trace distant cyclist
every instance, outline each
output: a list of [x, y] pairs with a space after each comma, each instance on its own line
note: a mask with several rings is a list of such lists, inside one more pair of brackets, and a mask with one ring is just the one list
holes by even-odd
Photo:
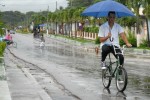
[[3, 40], [4, 41], [9, 45], [13, 43], [12, 37], [10, 33], [10, 29], [9, 31], [8, 29], [6, 35]]

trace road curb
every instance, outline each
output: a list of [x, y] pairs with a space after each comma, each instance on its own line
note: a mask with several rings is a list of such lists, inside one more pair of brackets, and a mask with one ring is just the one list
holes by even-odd
[[[65, 42], [69, 42], [73, 44], [78, 46], [82, 46], [83, 51], [94, 53], [96, 53], [95, 49], [96, 50], [97, 47], [98, 49], [99, 54], [100, 52], [100, 46], [96, 44], [91, 43], [89, 44], [87, 43], [83, 44], [85, 43], [82, 44], [74, 40], [70, 40], [65, 38], [52, 36], [50, 37], [46, 37], [49, 38], [54, 38], [59, 40], [60, 41], [61, 40]], [[126, 56], [126, 54], [129, 55], [127, 54], [136, 55], [149, 56], [150, 58], [150, 50], [146, 49], [142, 49], [132, 48], [125, 48], [124, 52]]]
[[38, 93], [41, 99], [44, 100], [52, 100], [52, 99], [41, 87], [37, 82], [33, 76], [31, 75], [27, 69], [28, 68], [23, 68], [21, 69], [25, 72], [28, 77], [28, 79], [29, 77], [31, 81], [32, 80], [34, 84], [34, 85], [38, 86], [40, 91], [38, 91]]

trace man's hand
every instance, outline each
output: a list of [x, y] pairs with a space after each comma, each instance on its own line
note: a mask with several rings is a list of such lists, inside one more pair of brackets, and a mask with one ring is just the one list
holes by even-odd
[[131, 47], [133, 46], [129, 43], [127, 43], [126, 45], [127, 47]]
[[110, 31], [106, 37], [100, 37], [100, 42], [104, 42], [108, 39], [111, 38], [111, 34]]
[[107, 37], [110, 38], [111, 38], [111, 33], [109, 32]]

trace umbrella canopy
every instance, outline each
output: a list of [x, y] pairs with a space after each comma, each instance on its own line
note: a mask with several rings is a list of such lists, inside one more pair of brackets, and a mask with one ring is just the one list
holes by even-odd
[[41, 24], [38, 26], [42, 27], [46, 26], [46, 24]]
[[121, 18], [119, 17], [131, 16], [135, 16], [127, 7], [122, 4], [112, 0], [106, 0], [104, 1], [103, 1], [96, 3], [89, 7], [85, 9], [82, 13], [82, 15], [87, 16], [92, 16], [97, 18], [100, 17], [104, 17], [108, 16], [108, 12], [111, 11], [115, 11], [116, 15], [116, 17]]

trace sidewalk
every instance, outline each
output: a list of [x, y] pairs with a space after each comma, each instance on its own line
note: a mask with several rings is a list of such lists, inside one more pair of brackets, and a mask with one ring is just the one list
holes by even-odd
[[9, 89], [7, 81], [5, 72], [5, 68], [3, 58], [0, 58], [0, 100], [13, 100], [11, 98]]
[[[26, 65], [25, 63], [21, 63], [18, 61], [16, 61], [17, 57], [16, 59], [13, 55], [11, 55], [8, 49], [6, 49], [5, 54], [4, 60], [6, 65], [4, 66], [7, 68], [3, 69], [5, 71], [6, 69], [7, 74], [7, 78], [9, 79], [5, 80], [8, 82], [4, 84], [8, 86], [4, 89], [8, 91], [4, 91], [2, 92], [6, 94], [4, 95], [9, 95], [5, 97], [10, 97], [11, 99], [1, 99], [0, 100], [9, 100], [13, 99], [14, 100], [52, 100], [52, 99], [48, 94], [35, 79], [31, 73], [28, 71], [30, 70]], [[4, 75], [6, 78], [5, 74]], [[20, 67], [21, 66], [23, 67]]]

